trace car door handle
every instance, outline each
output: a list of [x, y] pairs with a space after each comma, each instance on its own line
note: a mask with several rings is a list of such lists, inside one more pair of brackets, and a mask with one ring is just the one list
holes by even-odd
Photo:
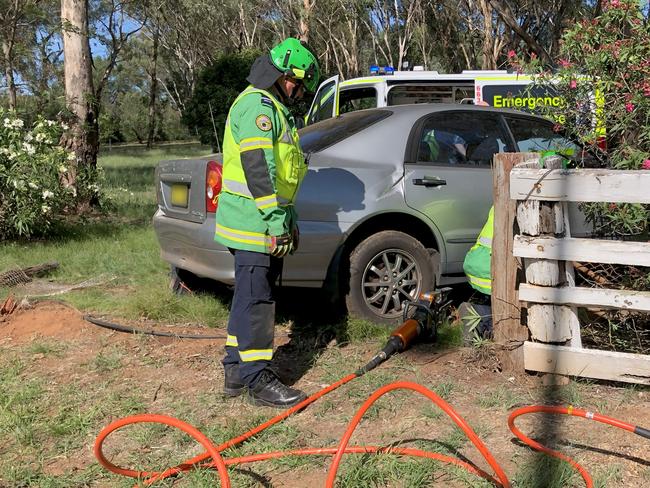
[[446, 180], [441, 179], [436, 177], [426, 177], [421, 178], [417, 178], [413, 179], [413, 184], [415, 185], [429, 187], [435, 187], [442, 186], [447, 184]]

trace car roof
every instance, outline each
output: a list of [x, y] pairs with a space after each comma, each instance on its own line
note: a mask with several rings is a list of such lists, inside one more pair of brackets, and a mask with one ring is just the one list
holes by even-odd
[[393, 113], [392, 120], [396, 117], [401, 119], [414, 121], [429, 114], [452, 111], [456, 112], [481, 113], [489, 113], [522, 117], [538, 121], [545, 124], [552, 123], [549, 119], [527, 112], [509, 109], [498, 108], [487, 106], [483, 106], [452, 103], [428, 103], [424, 104], [409, 104], [367, 109], [365, 111], [389, 111]]

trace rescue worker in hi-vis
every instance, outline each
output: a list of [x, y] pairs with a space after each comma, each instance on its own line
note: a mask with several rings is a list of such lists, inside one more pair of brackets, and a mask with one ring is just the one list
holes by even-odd
[[[470, 284], [480, 294], [473, 296], [471, 302], [462, 302], [458, 309], [458, 313], [463, 329], [463, 338], [466, 345], [471, 344], [476, 339], [493, 339], [493, 320], [491, 308], [492, 280], [491, 267], [492, 245], [494, 230], [494, 207], [492, 206], [489, 211], [488, 218], [481, 231], [474, 246], [469, 250], [464, 259], [463, 268]], [[541, 168], [549, 167], [553, 168], [561, 166], [564, 170], [568, 167], [569, 161], [565, 155], [553, 150], [547, 150], [540, 153], [538, 161]]]
[[293, 205], [300, 185], [307, 171], [294, 119], [287, 107], [303, 97], [305, 91], [314, 92], [320, 76], [318, 61], [313, 53], [297, 39], [289, 38], [255, 60], [247, 80], [251, 83], [236, 99], [230, 109], [226, 122], [223, 150], [223, 184], [217, 205], [215, 240], [228, 248], [234, 256], [235, 270], [235, 287], [229, 320], [226, 353], [223, 363], [225, 375], [224, 395], [235, 397], [247, 391], [253, 404], [288, 408], [307, 398], [303, 392], [283, 384], [269, 367], [273, 354], [275, 303], [271, 292], [281, 272], [283, 257], [296, 251], [299, 237], [296, 212]]
[[473, 297], [472, 302], [463, 302], [459, 307], [458, 312], [463, 328], [463, 336], [465, 344], [469, 345], [475, 337], [486, 339], [493, 338], [493, 328], [490, 301], [492, 289], [491, 264], [493, 229], [494, 207], [490, 207], [488, 218], [481, 231], [474, 246], [469, 250], [464, 259], [463, 268], [470, 284], [480, 295]]

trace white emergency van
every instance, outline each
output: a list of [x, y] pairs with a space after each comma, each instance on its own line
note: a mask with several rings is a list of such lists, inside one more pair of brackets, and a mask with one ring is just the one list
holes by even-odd
[[557, 104], [562, 103], [552, 87], [530, 87], [532, 77], [503, 70], [466, 70], [459, 74], [445, 74], [434, 71], [393, 71], [390, 67], [384, 68], [372, 67], [370, 76], [362, 77], [341, 81], [338, 74], [322, 82], [315, 95], [310, 109], [305, 119], [306, 124], [310, 124], [345, 113], [361, 109], [419, 103], [486, 103], [492, 106], [535, 112], [535, 108], [543, 104]]

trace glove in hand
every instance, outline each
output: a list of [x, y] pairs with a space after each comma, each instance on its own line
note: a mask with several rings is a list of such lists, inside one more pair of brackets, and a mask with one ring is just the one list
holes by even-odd
[[282, 258], [291, 251], [293, 245], [292, 243], [293, 241], [291, 235], [287, 234], [284, 234], [280, 236], [271, 236], [271, 248], [270, 253], [272, 256]]

